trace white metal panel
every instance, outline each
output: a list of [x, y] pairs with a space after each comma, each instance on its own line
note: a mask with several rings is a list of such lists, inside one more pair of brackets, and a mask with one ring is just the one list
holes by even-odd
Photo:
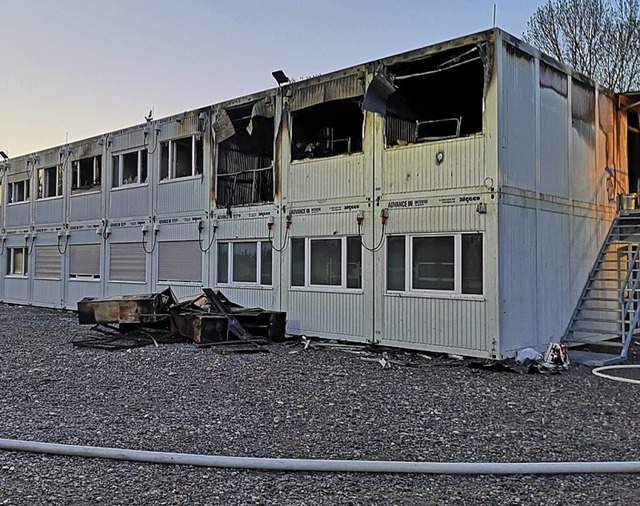
[[150, 212], [149, 206], [150, 190], [150, 186], [146, 185], [131, 187], [126, 187], [110, 190], [109, 201], [110, 199], [108, 218], [114, 218], [137, 217], [147, 217]]
[[500, 206], [499, 222], [500, 305], [500, 349], [501, 353], [526, 347], [537, 341], [538, 330], [537, 313], [537, 288], [536, 235], [536, 210], [523, 207], [509, 206]]
[[[134, 127], [125, 132], [115, 133], [111, 136], [111, 142], [110, 151], [113, 152], [136, 148], [137, 147], [142, 147], [144, 143], [144, 135], [143, 133], [144, 127], [138, 126], [139, 127]], [[153, 135], [151, 131], [148, 139], [151, 139], [149, 149], [153, 149]]]
[[33, 288], [32, 303], [39, 306], [52, 307], [62, 307], [61, 286], [60, 280], [53, 280], [35, 279], [33, 282]]
[[[388, 148], [383, 151], [382, 162], [382, 192], [386, 194], [469, 187], [482, 185], [486, 176], [484, 158], [485, 137], [481, 135], [471, 137], [438, 142], [432, 142], [401, 147]], [[444, 156], [443, 162], [438, 164], [435, 157], [438, 152], [442, 152]]]
[[271, 288], [262, 289], [260, 288], [237, 288], [228, 285], [219, 288], [229, 300], [246, 307], [260, 307], [264, 309], [278, 309], [277, 301], [274, 298], [275, 289]]
[[365, 193], [365, 187], [366, 183], [363, 170], [363, 154], [356, 153], [349, 155], [341, 155], [327, 158], [315, 159], [310, 159], [292, 162], [289, 169], [289, 202], [293, 203], [313, 201], [323, 201], [344, 198], [351, 198], [362, 197]]
[[541, 88], [540, 93], [540, 144], [539, 148], [540, 158], [540, 180], [539, 192], [567, 198], [569, 197], [568, 166], [569, 159], [568, 124], [570, 112], [567, 97], [550, 88]]
[[588, 273], [595, 262], [604, 238], [603, 234], [598, 230], [599, 226], [597, 220], [589, 216], [589, 213], [585, 213], [581, 216], [572, 216], [571, 221], [571, 234], [569, 239], [570, 255], [569, 275], [570, 277], [570, 290], [569, 297], [573, 306], [575, 306], [587, 280]]
[[502, 88], [500, 109], [501, 119], [501, 136], [500, 140], [502, 179], [501, 184], [529, 190], [535, 190], [536, 178], [536, 94], [537, 80], [535, 76], [535, 63], [532, 57], [504, 42], [503, 47], [503, 63], [501, 81]]
[[595, 203], [597, 190], [597, 179], [595, 163], [595, 97], [594, 90], [574, 81], [571, 86], [572, 118], [570, 137], [571, 149], [570, 176], [570, 193], [573, 200]]
[[85, 297], [100, 297], [103, 295], [101, 282], [97, 280], [95, 281], [72, 279], [67, 282], [67, 290], [65, 300], [65, 307], [69, 309], [76, 310], [78, 301]]
[[158, 184], [158, 200], [156, 204], [157, 213], [162, 214], [202, 211], [209, 209], [208, 198], [208, 185], [203, 177], [198, 176], [196, 177], [180, 178]]
[[29, 225], [30, 221], [30, 209], [31, 205], [30, 201], [22, 202], [20, 203], [6, 204], [6, 227], [14, 227], [18, 226]]
[[4, 301], [12, 303], [24, 304], [29, 302], [29, 282], [28, 278], [17, 278], [5, 277], [5, 282]]
[[103, 217], [102, 201], [102, 197], [101, 193], [86, 193], [84, 194], [72, 195], [69, 199], [69, 221], [73, 222], [95, 220], [99, 219]]
[[200, 295], [202, 291], [201, 287], [195, 286], [192, 284], [181, 284], [176, 282], [172, 283], [165, 283], [159, 282], [157, 286], [157, 290], [161, 291], [168, 287], [170, 287], [177, 298], [193, 296], [194, 295]]
[[36, 219], [38, 224], [63, 223], [63, 209], [64, 203], [62, 197], [53, 199], [39, 200], [36, 201]]
[[[538, 332], [529, 336], [530, 342], [542, 346], [551, 341], [558, 342], [562, 337], [569, 321], [576, 301], [570, 297], [571, 280], [570, 275], [570, 265], [572, 260], [568, 238], [570, 238], [570, 217], [564, 214], [540, 211], [537, 217], [538, 221], [536, 229], [537, 235], [536, 283]], [[528, 289], [531, 283], [527, 283], [522, 289]]]
[[384, 301], [385, 313], [382, 344], [394, 344], [435, 350], [449, 348], [466, 349], [470, 355], [491, 356], [492, 336], [488, 336], [486, 330], [486, 304], [484, 300], [460, 300], [440, 298], [387, 296]]
[[316, 335], [360, 341], [366, 340], [367, 336], [362, 336], [362, 330], [364, 326], [364, 318], [363, 295], [358, 293], [323, 292], [303, 290], [290, 290], [288, 296], [287, 319], [287, 332], [298, 334]]

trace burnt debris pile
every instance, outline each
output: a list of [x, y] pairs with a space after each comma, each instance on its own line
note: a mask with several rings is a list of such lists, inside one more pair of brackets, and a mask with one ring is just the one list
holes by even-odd
[[223, 353], [253, 352], [266, 351], [264, 345], [274, 341], [283, 341], [285, 336], [286, 313], [258, 308], [247, 308], [230, 301], [219, 291], [203, 288], [202, 293], [177, 300], [170, 287], [158, 293], [112, 296], [103, 298], [87, 297], [78, 302], [79, 324], [93, 324], [97, 335], [74, 340], [74, 346], [111, 350], [133, 348], [148, 345], [190, 340], [200, 347], [211, 347]]

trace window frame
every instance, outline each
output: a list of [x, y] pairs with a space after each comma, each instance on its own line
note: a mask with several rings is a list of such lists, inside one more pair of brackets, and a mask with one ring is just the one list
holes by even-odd
[[[159, 151], [159, 183], [164, 183], [189, 178], [204, 177], [204, 139], [202, 134], [193, 134], [160, 142]], [[176, 176], [177, 161], [175, 145], [179, 142], [191, 138], [191, 173], [187, 175]], [[166, 145], [167, 151], [166, 160], [162, 157]], [[200, 143], [200, 157], [198, 157], [198, 143]], [[199, 158], [201, 161], [201, 168], [198, 163]], [[166, 175], [163, 174], [166, 168]]]
[[[101, 192], [103, 179], [102, 168], [102, 155], [94, 155], [75, 160], [72, 162], [71, 183], [71, 194], [74, 195], [92, 192]], [[81, 170], [80, 163], [88, 159], [92, 159], [93, 171], [91, 186], [87, 187], [81, 185]], [[96, 179], [100, 181], [99, 183], [95, 183]]]
[[[37, 169], [38, 185], [38, 189], [36, 197], [36, 200], [44, 200], [62, 197], [64, 180], [63, 170], [61, 165], [56, 165], [52, 166]], [[51, 188], [51, 173], [55, 173], [55, 195], [44, 195], [50, 192], [46, 190]]]
[[[289, 289], [294, 290], [335, 291], [353, 293], [363, 293], [363, 257], [362, 252], [363, 248], [359, 236], [355, 235], [338, 236], [297, 237], [291, 238], [292, 241], [299, 240], [304, 240], [304, 285], [293, 285], [293, 258], [291, 258], [289, 277]], [[312, 243], [327, 240], [340, 240], [340, 259], [341, 265], [340, 280], [340, 284], [320, 284], [311, 282], [311, 273]], [[349, 275], [349, 264], [354, 262], [348, 262], [349, 257], [348, 246], [350, 238], [355, 238], [359, 247], [360, 257], [359, 274], [359, 283], [360, 287], [348, 287]]]
[[[8, 205], [29, 202], [30, 198], [30, 179], [24, 179], [24, 180], [9, 182], [8, 185]], [[24, 198], [20, 200], [16, 200], [17, 189], [19, 186], [23, 186], [23, 194]]]
[[[486, 296], [486, 247], [484, 237], [484, 232], [476, 231], [463, 232], [414, 234], [394, 234], [389, 237], [404, 237], [404, 289], [389, 289], [389, 260], [388, 241], [385, 250], [385, 294], [392, 295], [410, 295], [425, 296], [441, 298], [474, 299], [484, 300]], [[414, 239], [427, 238], [454, 238], [453, 262], [454, 276], [454, 289], [450, 290], [431, 288], [414, 288]], [[482, 240], [482, 265], [481, 269], [482, 283], [481, 293], [475, 293], [463, 292], [463, 272], [463, 249], [462, 238], [466, 235], [480, 235]]]
[[[271, 283], [267, 284], [262, 282], [267, 271], [263, 271], [263, 248], [265, 244], [271, 250], [271, 244], [266, 240], [223, 240], [219, 241], [216, 250], [216, 281], [218, 285], [231, 286], [241, 286], [270, 289], [273, 287], [273, 269], [274, 265], [273, 258], [273, 252], [271, 251]], [[255, 267], [256, 277], [256, 281], [235, 281], [233, 277], [234, 259], [234, 252], [235, 244], [256, 244], [256, 263]], [[226, 277], [226, 281], [220, 281], [220, 269], [222, 265], [220, 261], [220, 247], [226, 244], [226, 258], [227, 262]]]
[[[139, 186], [145, 186], [149, 184], [149, 155], [146, 149], [132, 149], [111, 154], [111, 173], [112, 177], [111, 186], [111, 190], [115, 190]], [[124, 182], [124, 156], [129, 155], [137, 152], [136, 181], [128, 183]], [[114, 159], [118, 159], [117, 176], [117, 180], [114, 176], [115, 174]], [[143, 167], [146, 171], [146, 176], [145, 181], [142, 181], [143, 173]], [[147, 157], [145, 168], [142, 163], [144, 155]]]
[[[6, 276], [14, 278], [27, 278], [29, 275], [29, 271], [28, 267], [29, 259], [28, 248], [25, 246], [20, 246], [16, 247], [7, 247], [8, 252], [7, 259]], [[21, 272], [15, 272], [16, 267], [15, 256], [17, 251], [22, 251], [22, 268]]]

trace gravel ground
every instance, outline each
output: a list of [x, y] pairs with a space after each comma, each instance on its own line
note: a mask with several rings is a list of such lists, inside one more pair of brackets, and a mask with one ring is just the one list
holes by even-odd
[[[393, 351], [389, 354], [411, 366], [394, 364], [389, 369], [336, 349], [304, 349], [298, 343], [273, 344], [267, 354], [223, 355], [185, 343], [154, 346], [114, 352], [72, 347], [70, 340], [96, 334], [86, 326], [77, 325], [76, 314], [45, 309], [0, 305], [0, 437], [49, 442], [189, 453], [260, 457], [474, 462], [598, 461], [638, 460], [640, 409], [637, 402], [638, 386], [597, 378], [590, 373], [590, 368], [574, 366], [560, 375], [529, 375], [471, 369], [454, 360]], [[0, 451], [0, 504], [25, 505], [151, 504], [155, 505], [272, 504], [278, 505], [441, 504], [586, 504], [631, 505], [640, 502], [640, 475], [470, 476], [268, 472], [146, 464], [107, 460]], [[635, 345], [630, 363], [640, 363]]]

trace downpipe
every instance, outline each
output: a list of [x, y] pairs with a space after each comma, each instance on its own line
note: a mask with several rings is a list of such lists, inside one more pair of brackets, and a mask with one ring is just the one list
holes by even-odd
[[527, 463], [441, 463], [386, 461], [291, 459], [237, 457], [175, 453], [47, 443], [20, 440], [0, 439], [0, 449], [6, 450], [92, 458], [99, 458], [159, 464], [188, 465], [206, 467], [245, 469], [269, 471], [385, 473], [442, 474], [455, 474], [478, 475], [488, 474], [501, 475], [528, 474], [575, 474], [598, 473], [640, 473], [640, 461], [618, 462], [549, 462]]

